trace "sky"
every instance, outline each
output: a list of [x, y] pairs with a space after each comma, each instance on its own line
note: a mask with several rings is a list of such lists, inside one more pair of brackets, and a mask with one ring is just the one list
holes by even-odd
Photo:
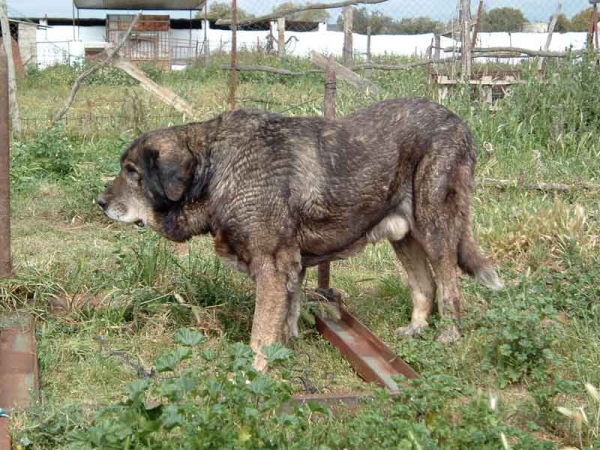
[[[369, 6], [395, 18], [425, 16], [446, 22], [457, 15], [457, 0], [389, 0], [385, 3]], [[50, 17], [72, 17], [72, 0], [7, 0], [9, 16], [43, 17], [45, 13]], [[556, 10], [557, 0], [485, 0], [484, 4], [487, 10], [497, 7], [516, 7], [522, 10], [529, 21], [546, 21]], [[280, 4], [284, 0], [238, 0], [238, 6], [251, 13], [258, 14], [269, 12], [274, 5]], [[569, 17], [590, 6], [588, 0], [562, 0], [563, 6], [562, 11]], [[80, 10], [80, 17], [95, 17], [102, 18], [110, 11], [94, 10]], [[175, 11], [169, 13], [173, 17], [189, 17], [189, 12]], [[473, 11], [475, 13], [479, 0], [471, 0], [473, 5]], [[339, 13], [333, 11], [331, 15], [334, 23]]]

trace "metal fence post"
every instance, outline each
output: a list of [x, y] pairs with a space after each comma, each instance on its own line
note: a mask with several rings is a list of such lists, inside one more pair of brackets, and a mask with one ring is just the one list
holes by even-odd
[[[324, 119], [333, 120], [336, 118], [336, 74], [333, 65], [333, 61], [330, 56], [327, 67], [325, 88], [324, 97]], [[318, 267], [318, 287], [322, 289], [328, 289], [330, 281], [330, 262], [320, 263]]]
[[7, 277], [11, 275], [12, 271], [11, 248], [10, 209], [10, 150], [9, 117], [8, 62], [7, 55], [4, 49], [0, 47], [0, 277]]

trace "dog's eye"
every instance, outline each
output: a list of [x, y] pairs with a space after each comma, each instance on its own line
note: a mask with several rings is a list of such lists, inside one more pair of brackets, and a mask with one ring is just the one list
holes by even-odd
[[126, 164], [124, 167], [125, 173], [127, 177], [131, 180], [138, 181], [139, 183], [140, 177], [140, 176], [135, 166], [131, 164]]

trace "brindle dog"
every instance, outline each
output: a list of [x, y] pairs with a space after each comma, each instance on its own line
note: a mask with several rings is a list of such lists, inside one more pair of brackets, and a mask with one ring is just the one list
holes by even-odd
[[180, 242], [208, 232], [213, 236], [216, 253], [242, 271], [246, 272], [256, 281], [256, 302], [250, 344], [257, 353], [256, 368], [264, 368], [263, 346], [297, 336], [301, 286], [306, 268], [327, 261], [345, 258], [361, 250], [367, 244], [389, 239], [408, 275], [414, 306], [410, 325], [398, 329], [397, 335], [415, 337], [424, 330], [436, 296], [440, 313], [454, 319], [454, 324], [443, 329], [438, 340], [449, 343], [459, 338], [460, 293], [458, 281], [458, 266], [494, 290], [503, 287], [491, 263], [479, 250], [472, 233], [471, 201], [476, 153], [471, 132], [464, 122], [443, 106], [420, 97], [382, 102], [334, 122], [318, 117], [286, 117], [254, 109], [244, 109], [220, 115], [216, 119], [144, 133], [127, 148], [121, 158], [121, 172], [96, 201], [111, 219], [149, 226], [168, 239]]

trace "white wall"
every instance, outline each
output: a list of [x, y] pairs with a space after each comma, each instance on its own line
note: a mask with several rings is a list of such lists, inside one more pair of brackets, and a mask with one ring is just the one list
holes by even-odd
[[[54, 26], [47, 29], [37, 30], [38, 54], [44, 56], [37, 62], [42, 68], [60, 62], [72, 62], [84, 57], [84, 44], [105, 42], [105, 27], [100, 26], [76, 28], [77, 41], [73, 42], [73, 26]], [[343, 46], [343, 32], [327, 31], [325, 26], [320, 26], [318, 31], [306, 32], [285, 32], [285, 38], [295, 37], [286, 48], [289, 54], [297, 56], [308, 56], [312, 50], [334, 55], [341, 55]], [[433, 41], [433, 34], [421, 35], [374, 35], [371, 39], [371, 55], [384, 55], [423, 56]], [[546, 40], [546, 33], [478, 33], [477, 47], [518, 47], [536, 50], [543, 48]], [[563, 51], [568, 48], [581, 49], [585, 47], [587, 33], [558, 33], [553, 36], [550, 51]], [[237, 31], [238, 49], [255, 49], [258, 44], [265, 48], [269, 31]], [[225, 30], [207, 29], [207, 35], [211, 51], [220, 50], [229, 51], [231, 44], [231, 31]], [[367, 36], [354, 33], [353, 38], [354, 53], [365, 54], [367, 47]], [[181, 41], [182, 45], [190, 39], [190, 30], [171, 30], [170, 35], [173, 40]], [[204, 42], [204, 30], [194, 29], [192, 33], [192, 41]], [[441, 47], [452, 47], [458, 44], [450, 38], [441, 38]], [[515, 58], [507, 62], [517, 62], [521, 59]], [[274, 36], [277, 35], [275, 24]]]

